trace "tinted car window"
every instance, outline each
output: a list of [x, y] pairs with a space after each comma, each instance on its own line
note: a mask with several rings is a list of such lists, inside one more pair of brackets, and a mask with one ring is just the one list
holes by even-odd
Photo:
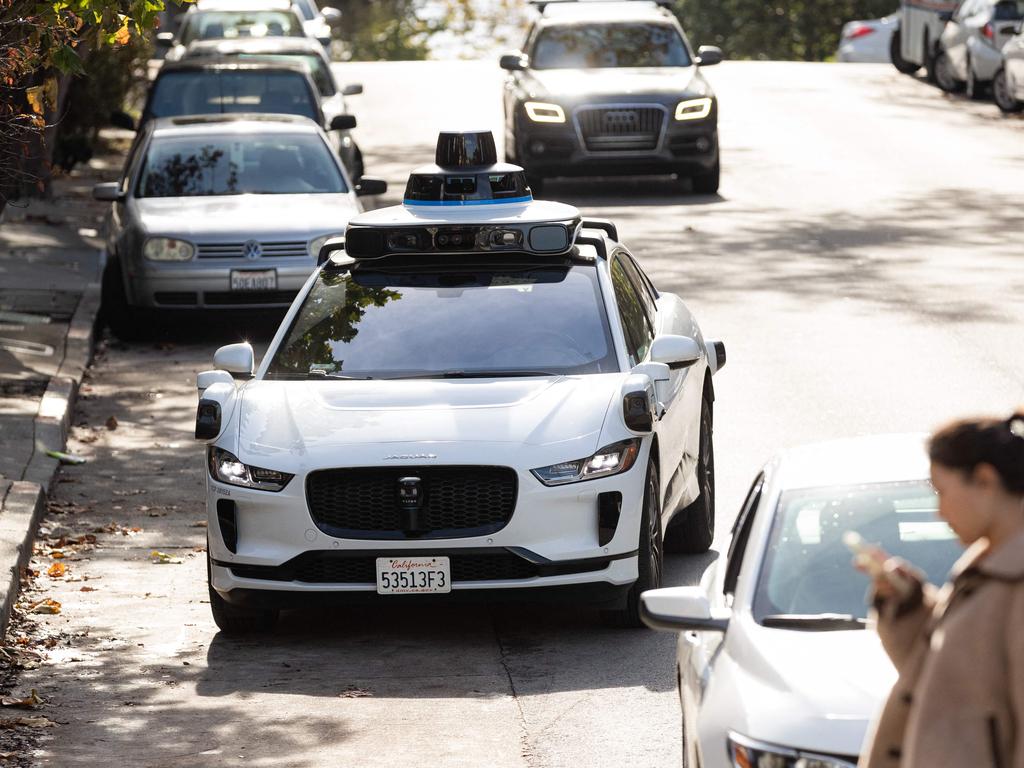
[[303, 73], [253, 69], [234, 71], [206, 70], [183, 70], [164, 73], [156, 80], [147, 109], [147, 117], [165, 117], [189, 115], [250, 112], [295, 114], [318, 120], [318, 114], [314, 96]]
[[656, 320], [656, 307], [654, 297], [650, 292], [648, 286], [640, 272], [639, 267], [635, 264], [634, 260], [624, 253], [621, 257], [623, 267], [631, 280], [644, 307], [651, 326], [654, 327]]
[[589, 24], [546, 27], [539, 32], [530, 59], [532, 67], [536, 69], [567, 68], [662, 67], [683, 67], [691, 65], [691, 60], [679, 34], [673, 26], [666, 24], [621, 23], [617, 24]]
[[241, 59], [251, 58], [255, 57], [264, 60], [300, 61], [309, 69], [311, 77], [315, 84], [321, 96], [328, 97], [336, 93], [332, 76], [325, 61], [319, 55], [307, 53], [272, 54], [250, 53], [243, 53], [233, 54]]
[[645, 358], [653, 338], [652, 331], [639, 298], [621, 263], [621, 259], [617, 258], [612, 262], [611, 273], [615, 297], [622, 324], [631, 365], [636, 365]]
[[183, 197], [200, 195], [338, 193], [347, 191], [345, 183], [325, 144], [319, 136], [306, 134], [276, 135], [262, 136], [196, 136], [165, 138], [157, 137], [149, 144], [137, 187], [136, 197]]
[[233, 39], [257, 37], [304, 36], [304, 31], [297, 17], [289, 11], [267, 11], [213, 11], [195, 12], [186, 16], [185, 26], [181, 34], [181, 42], [186, 45], [195, 40], [210, 39]]
[[595, 271], [593, 266], [493, 268], [472, 265], [440, 271], [390, 272], [383, 271], [323, 272], [307, 296], [268, 369], [268, 377], [307, 376], [311, 370], [328, 375], [381, 378], [460, 375], [497, 371], [539, 371], [564, 374], [613, 372], [617, 366]]

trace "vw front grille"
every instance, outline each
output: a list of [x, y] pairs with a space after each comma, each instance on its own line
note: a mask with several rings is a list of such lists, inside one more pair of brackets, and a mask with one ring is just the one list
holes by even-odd
[[[243, 259], [246, 255], [246, 242], [235, 242], [231, 243], [200, 243], [197, 247], [197, 258], [202, 259]], [[273, 242], [258, 242], [261, 252], [259, 258], [298, 257], [309, 256], [308, 247], [306, 241], [277, 241]]]

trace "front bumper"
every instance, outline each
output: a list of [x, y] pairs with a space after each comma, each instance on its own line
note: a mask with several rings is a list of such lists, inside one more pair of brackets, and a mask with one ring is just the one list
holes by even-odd
[[[280, 260], [237, 260], [233, 263], [203, 263], [191, 262], [156, 264], [148, 263], [125, 274], [127, 300], [132, 306], [150, 308], [204, 308], [289, 307], [315, 267], [311, 258], [293, 258], [283, 264]], [[235, 291], [231, 290], [231, 272], [275, 270], [277, 287], [271, 290]]]

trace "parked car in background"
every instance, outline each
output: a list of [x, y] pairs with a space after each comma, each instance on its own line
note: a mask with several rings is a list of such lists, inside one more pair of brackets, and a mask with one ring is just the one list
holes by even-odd
[[929, 80], [934, 81], [935, 50], [945, 23], [944, 15], [952, 12], [958, 4], [958, 0], [901, 0], [898, 27], [894, 32], [891, 61], [898, 71], [911, 75], [923, 66], [926, 70]]
[[193, 7], [181, 17], [180, 25], [176, 33], [168, 32], [159, 33], [156, 38], [156, 46], [167, 49], [164, 58], [168, 62], [181, 59], [188, 45], [196, 40], [291, 36], [296, 37], [307, 36], [302, 22], [287, 0], [282, 0], [278, 7], [252, 10], [243, 7], [231, 10], [217, 9], [200, 10]]
[[898, 27], [899, 13], [894, 13], [879, 19], [850, 21], [843, 25], [836, 59], [841, 62], [862, 63], [887, 63], [891, 62], [893, 34]]
[[1018, 22], [1015, 26], [1015, 34], [1003, 45], [1003, 64], [994, 77], [992, 90], [994, 101], [1003, 112], [1010, 113], [1021, 111], [1024, 107], [1024, 22]]
[[308, 36], [318, 41], [325, 49], [329, 53], [334, 28], [341, 23], [342, 13], [339, 9], [328, 5], [320, 9], [314, 0], [293, 0], [293, 4], [303, 21], [303, 26]]
[[734, 524], [726, 556], [716, 561], [697, 587], [677, 587], [648, 591], [641, 597], [642, 615], [650, 627], [679, 633], [677, 656], [685, 766], [724, 768], [739, 766], [814, 766], [818, 768], [854, 768], [870, 722], [876, 714], [897, 675], [875, 632], [866, 630], [868, 578], [853, 569], [843, 535], [849, 530], [920, 567], [932, 583], [941, 583], [963, 549], [952, 530], [936, 516], [937, 498], [930, 484], [924, 435], [895, 435], [844, 440], [792, 449], [768, 463], [756, 478]]
[[172, 118], [155, 118], [146, 123], [134, 145], [121, 181], [97, 185], [93, 196], [111, 203], [105, 229], [107, 261], [103, 279], [103, 303], [108, 320], [117, 335], [128, 337], [146, 331], [145, 318], [154, 310], [241, 307], [287, 307], [313, 270], [320, 246], [328, 237], [343, 232], [350, 217], [362, 211], [357, 194], [381, 194], [386, 188], [384, 181], [367, 179], [353, 186], [322, 129], [307, 116], [218, 114]]
[[964, 0], [950, 16], [940, 38], [935, 64], [936, 83], [948, 93], [964, 89], [970, 98], [983, 98], [996, 74], [1002, 66], [1002, 47], [1015, 34], [1015, 23], [1024, 17], [1024, 0]]

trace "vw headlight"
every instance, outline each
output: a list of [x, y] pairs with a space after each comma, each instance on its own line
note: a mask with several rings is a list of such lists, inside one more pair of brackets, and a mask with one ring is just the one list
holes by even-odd
[[153, 261], [187, 261], [192, 259], [194, 252], [194, 247], [189, 243], [182, 240], [162, 237], [148, 238], [144, 246], [143, 252], [145, 259]]
[[344, 237], [344, 232], [340, 233], [334, 233], [321, 236], [311, 241], [309, 247], [309, 252], [314, 259], [318, 258], [320, 250], [327, 240], [339, 237]]
[[685, 100], [678, 103], [675, 110], [675, 120], [679, 121], [694, 120], [706, 118], [710, 113], [713, 101], [710, 97], [702, 97], [700, 98]]
[[560, 105], [552, 103], [536, 102], [524, 102], [524, 107], [527, 115], [533, 122], [556, 123], [563, 123], [566, 121], [564, 111]]
[[209, 471], [212, 478], [220, 482], [253, 489], [275, 492], [282, 490], [288, 483], [294, 475], [273, 470], [246, 465], [231, 453], [225, 450], [213, 447], [209, 449], [208, 456]]
[[595, 479], [625, 472], [633, 466], [639, 453], [641, 438], [633, 438], [606, 446], [590, 457], [556, 464], [531, 470], [535, 477], [547, 486], [553, 486]]
[[728, 746], [731, 765], [735, 768], [855, 768], [855, 763], [842, 758], [810, 753], [762, 743], [730, 732], [728, 740]]

